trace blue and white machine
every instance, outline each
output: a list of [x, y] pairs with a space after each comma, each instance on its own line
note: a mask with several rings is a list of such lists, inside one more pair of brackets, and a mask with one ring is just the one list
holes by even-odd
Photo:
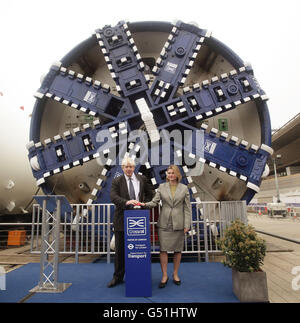
[[[272, 154], [271, 141], [271, 129], [266, 95], [255, 78], [251, 65], [245, 63], [230, 49], [212, 36], [210, 32], [180, 21], [173, 24], [165, 22], [144, 22], [130, 23], [122, 21], [115, 26], [104, 26], [72, 50], [63, 58], [52, 66], [35, 94], [37, 100], [32, 115], [28, 155], [34, 178], [45, 194], [64, 194], [71, 203], [109, 203], [110, 181], [122, 171], [119, 165], [120, 158], [126, 153], [144, 162], [137, 163], [137, 170], [147, 176], [155, 188], [165, 180], [166, 165], [160, 161], [165, 157], [163, 132], [178, 130], [182, 133], [190, 131], [191, 135], [187, 140], [188, 144], [181, 146], [173, 141], [170, 147], [171, 162], [176, 162], [177, 158], [182, 158], [181, 170], [185, 181], [189, 186], [195, 200], [244, 200], [248, 203], [259, 189], [268, 156]], [[195, 131], [202, 134], [202, 144], [197, 146], [194, 136]], [[147, 138], [138, 136], [133, 134], [146, 134]], [[146, 151], [148, 157], [143, 159]]]

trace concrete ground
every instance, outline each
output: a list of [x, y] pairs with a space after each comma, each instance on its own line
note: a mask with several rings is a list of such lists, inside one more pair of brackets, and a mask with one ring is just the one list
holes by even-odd
[[[290, 217], [284, 218], [271, 218], [266, 215], [260, 215], [248, 214], [248, 222], [255, 227], [256, 230], [278, 236], [276, 237], [261, 233], [258, 234], [267, 242], [267, 253], [264, 262], [263, 270], [267, 272], [267, 278], [269, 297], [270, 302], [275, 303], [300, 303], [300, 222], [299, 218], [295, 219]], [[299, 241], [299, 244], [278, 238], [280, 237], [284, 238]]]

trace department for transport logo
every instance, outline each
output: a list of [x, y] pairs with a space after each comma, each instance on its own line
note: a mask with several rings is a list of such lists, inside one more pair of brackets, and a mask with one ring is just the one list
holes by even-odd
[[134, 249], [134, 245], [133, 244], [129, 244], [128, 247], [129, 251], [130, 250]]
[[146, 217], [128, 217], [127, 220], [127, 235], [130, 236], [139, 236], [146, 235]]

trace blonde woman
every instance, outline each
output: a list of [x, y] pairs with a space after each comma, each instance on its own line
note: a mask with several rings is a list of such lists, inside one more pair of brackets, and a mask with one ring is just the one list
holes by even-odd
[[166, 183], [162, 183], [158, 188], [156, 193], [152, 201], [142, 204], [149, 208], [157, 207], [161, 200], [162, 204], [158, 221], [160, 249], [160, 261], [162, 273], [162, 278], [158, 288], [164, 288], [168, 281], [167, 267], [168, 265], [168, 251], [174, 251], [173, 270], [173, 283], [180, 286], [181, 281], [178, 275], [178, 272], [181, 260], [181, 251], [183, 250], [184, 242], [184, 234], [190, 230], [191, 220], [191, 210], [190, 197], [188, 187], [180, 182], [182, 178], [179, 168], [175, 165], [170, 165], [167, 170], [166, 175]]

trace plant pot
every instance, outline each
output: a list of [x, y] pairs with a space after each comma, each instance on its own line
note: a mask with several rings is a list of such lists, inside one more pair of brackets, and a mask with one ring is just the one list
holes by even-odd
[[233, 292], [241, 302], [269, 302], [268, 294], [267, 281], [266, 273], [264, 271], [252, 272], [239, 272], [232, 268], [232, 276]]

